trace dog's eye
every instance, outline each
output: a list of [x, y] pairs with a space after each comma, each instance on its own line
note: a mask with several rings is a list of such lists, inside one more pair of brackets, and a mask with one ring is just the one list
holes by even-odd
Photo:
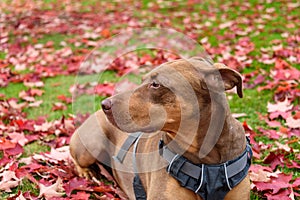
[[160, 84], [156, 82], [153, 81], [150, 85], [150, 88], [157, 89], [160, 87]]

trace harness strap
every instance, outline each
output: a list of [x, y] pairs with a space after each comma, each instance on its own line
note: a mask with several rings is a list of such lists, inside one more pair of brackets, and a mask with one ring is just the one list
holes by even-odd
[[121, 147], [117, 155], [112, 157], [114, 158], [113, 159], [121, 163], [122, 163], [127, 153], [130, 148], [142, 134], [142, 132], [138, 132], [130, 134]]
[[136, 132], [138, 133], [134, 133], [130, 134], [121, 147], [117, 155], [112, 157], [114, 158], [113, 159], [121, 163], [123, 163], [123, 161], [127, 153], [132, 145], [134, 145], [133, 148], [132, 156], [133, 170], [135, 175], [133, 181], [133, 187], [135, 195], [136, 200], [146, 200], [147, 198], [147, 196], [141, 180], [138, 174], [138, 170], [137, 166], [136, 155], [139, 139], [140, 139], [143, 133], [141, 132]]
[[[243, 153], [241, 157], [236, 160], [232, 160], [234, 162], [228, 165], [225, 163], [226, 165], [228, 179], [234, 176], [244, 169], [246, 166], [248, 162], [248, 153], [246, 152], [250, 152], [251, 147], [247, 144], [247, 146]], [[202, 165], [200, 166], [194, 164], [190, 162], [185, 162], [182, 166], [181, 171], [186, 174], [196, 179], [200, 177], [202, 169]], [[171, 160], [173, 162], [177, 159], [179, 155], [171, 151], [167, 146], [163, 146], [161, 153], [162, 153], [161, 156], [171, 164]]]
[[[188, 175], [196, 179], [198, 179], [201, 173], [201, 167], [200, 167], [189, 162], [185, 162], [182, 167], [182, 172], [183, 172]], [[164, 146], [161, 152], [161, 156], [169, 163], [170, 163], [168, 168], [170, 168], [171, 162], [173, 159], [173, 163], [179, 156], [179, 154], [176, 154], [171, 151], [167, 146]], [[170, 171], [169, 169], [168, 171]]]
[[253, 154], [252, 151], [251, 147], [248, 143], [242, 155], [242, 157], [240, 157], [240, 159], [233, 161], [235, 162], [227, 166], [227, 170], [228, 178], [230, 178], [236, 175], [246, 167], [249, 159], [251, 159]]
[[[191, 162], [184, 157], [171, 151], [167, 146], [166, 147], [161, 139], [159, 145], [159, 153], [169, 164], [167, 168], [167, 172], [179, 182], [181, 186], [191, 190], [200, 196], [205, 200], [210, 199], [217, 196], [219, 199], [223, 199], [227, 193], [229, 191], [243, 180], [247, 176], [250, 165], [251, 164], [252, 152], [249, 141], [248, 142], [244, 151], [238, 158], [228, 161], [224, 163], [212, 165], [202, 164], [197, 165]], [[209, 182], [213, 180], [214, 182]]]
[[140, 134], [136, 134], [138, 135], [137, 138], [134, 143], [133, 152], [132, 156], [133, 168], [135, 175], [134, 179], [133, 180], [133, 187], [135, 195], [136, 200], [145, 200], [147, 199], [147, 195], [143, 186], [142, 182], [138, 173], [138, 170], [136, 158], [136, 154], [139, 141], [142, 135], [142, 133]]
[[142, 133], [138, 134], [136, 135], [138, 135], [134, 143], [133, 152], [132, 156], [133, 168], [135, 175], [138, 175], [138, 171], [136, 159], [136, 155], [138, 144], [139, 141], [142, 135]]

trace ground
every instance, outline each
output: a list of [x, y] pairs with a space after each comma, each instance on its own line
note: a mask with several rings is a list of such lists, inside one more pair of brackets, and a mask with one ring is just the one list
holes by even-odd
[[[300, 29], [299, 2], [290, 0], [280, 2], [274, 1], [199, 1], [195, 0], [177, 1], [139, 1], [127, 0], [123, 2], [56, 0], [5, 0], [0, 2], [0, 165], [0, 199], [36, 199], [120, 199], [122, 196], [117, 186], [103, 175], [99, 181], [95, 182], [78, 177], [70, 159], [68, 146], [70, 138], [74, 131], [86, 118], [89, 114], [100, 108], [100, 101], [114, 93], [115, 87], [131, 87], [132, 83], [139, 83], [141, 74], [163, 62], [181, 57], [175, 53], [161, 49], [139, 49], [116, 58], [114, 54], [118, 45], [104, 48], [101, 44], [119, 33], [147, 27], [166, 28], [174, 29], [200, 44], [215, 62], [222, 62], [241, 73], [244, 81], [244, 98], [240, 99], [236, 94], [229, 92], [228, 97], [232, 112], [240, 120], [251, 139], [254, 156], [250, 172], [252, 192], [251, 199], [299, 199], [300, 183], [300, 140], [300, 86]], [[89, 69], [81, 70], [83, 61], [87, 61], [92, 50], [97, 48], [101, 54], [106, 53], [114, 62], [109, 64], [105, 72], [96, 73]]]

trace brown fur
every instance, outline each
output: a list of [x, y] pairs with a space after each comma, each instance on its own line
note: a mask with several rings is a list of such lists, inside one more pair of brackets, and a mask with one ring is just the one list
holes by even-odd
[[[217, 164], [236, 158], [244, 151], [246, 144], [244, 131], [240, 123], [231, 116], [224, 91], [237, 86], [238, 96], [242, 97], [242, 80], [240, 75], [222, 64], [216, 63], [213, 67], [204, 60], [194, 58], [187, 60], [178, 60], [164, 64], [152, 71], [143, 78], [143, 82], [137, 89], [110, 97], [111, 109], [103, 111], [99, 110], [88, 119], [74, 134], [71, 140], [70, 148], [71, 154], [75, 161], [79, 173], [84, 176], [92, 176], [88, 167], [97, 161], [112, 165], [113, 175], [120, 186], [130, 199], [134, 199], [132, 184], [133, 174], [126, 171], [132, 171], [132, 157], [130, 153], [126, 156], [123, 164], [117, 162], [110, 158], [118, 153], [120, 147], [129, 135], [125, 133], [142, 131], [149, 137], [141, 139], [138, 145], [138, 153], [142, 153], [157, 152], [159, 139], [163, 138], [165, 143], [169, 144], [169, 148], [175, 152], [180, 153], [194, 163]], [[149, 200], [170, 199], [201, 199], [197, 194], [180, 186], [176, 180], [166, 173], [165, 168], [161, 168], [160, 164], [165, 162], [158, 153], [154, 153], [149, 156], [137, 156], [137, 163], [140, 171], [145, 172], [140, 174], [144, 186]], [[227, 194], [226, 200], [250, 199], [250, 183], [248, 177]], [[213, 135], [218, 131], [220, 135]], [[220, 122], [222, 125], [213, 125]], [[211, 136], [207, 141], [206, 136]]]

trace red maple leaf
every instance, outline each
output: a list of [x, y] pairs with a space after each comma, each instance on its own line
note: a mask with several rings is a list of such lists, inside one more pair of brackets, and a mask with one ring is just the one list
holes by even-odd
[[90, 198], [90, 194], [85, 192], [80, 192], [82, 191], [75, 193], [77, 194], [72, 194], [71, 197], [72, 200], [89, 200]]
[[99, 84], [95, 86], [94, 89], [95, 94], [97, 94], [101, 96], [111, 96], [114, 92], [115, 87], [114, 84]]
[[279, 153], [275, 154], [274, 152], [270, 152], [270, 154], [264, 159], [264, 163], [267, 164], [269, 164], [273, 171], [274, 170], [275, 170], [278, 165], [284, 167], [284, 155]]
[[290, 189], [285, 189], [287, 190], [282, 190], [276, 194], [268, 193], [263, 194], [266, 196], [268, 200], [291, 200], [291, 198], [289, 196], [291, 193]]
[[59, 191], [62, 189], [60, 189], [62, 182], [62, 181], [59, 177], [56, 182], [57, 183], [55, 183], [51, 185], [47, 186], [41, 183], [39, 184], [40, 190], [40, 192], [38, 198], [45, 197], [45, 198], [58, 197], [62, 196], [63, 194], [63, 193]]
[[256, 188], [260, 191], [271, 191], [271, 194], [275, 194], [279, 192], [282, 189], [291, 187], [291, 184], [288, 182], [290, 182], [292, 178], [292, 174], [288, 175], [282, 174], [284, 173], [280, 173], [276, 176], [278, 177], [271, 177], [271, 181], [269, 182], [255, 182], [255, 184]]
[[52, 111], [62, 110], [66, 110], [67, 108], [67, 107], [64, 103], [58, 102], [54, 103], [53, 104]]
[[12, 156], [18, 155], [23, 153], [24, 150], [22, 146], [18, 144], [15, 144], [17, 145], [13, 148], [8, 149], [4, 150], [5, 154]]
[[85, 180], [87, 179], [76, 177], [73, 178], [66, 183], [64, 184], [63, 188], [64, 188], [67, 195], [70, 196], [73, 191], [76, 190], [90, 190], [89, 183], [89, 181]]
[[64, 102], [65, 103], [69, 104], [72, 103], [72, 98], [68, 97], [67, 97], [64, 95], [58, 95], [57, 98], [58, 99]]
[[2, 137], [0, 140], [0, 150], [4, 150], [11, 149], [16, 147], [16, 143], [15, 143], [10, 140], [5, 139], [7, 138]]

